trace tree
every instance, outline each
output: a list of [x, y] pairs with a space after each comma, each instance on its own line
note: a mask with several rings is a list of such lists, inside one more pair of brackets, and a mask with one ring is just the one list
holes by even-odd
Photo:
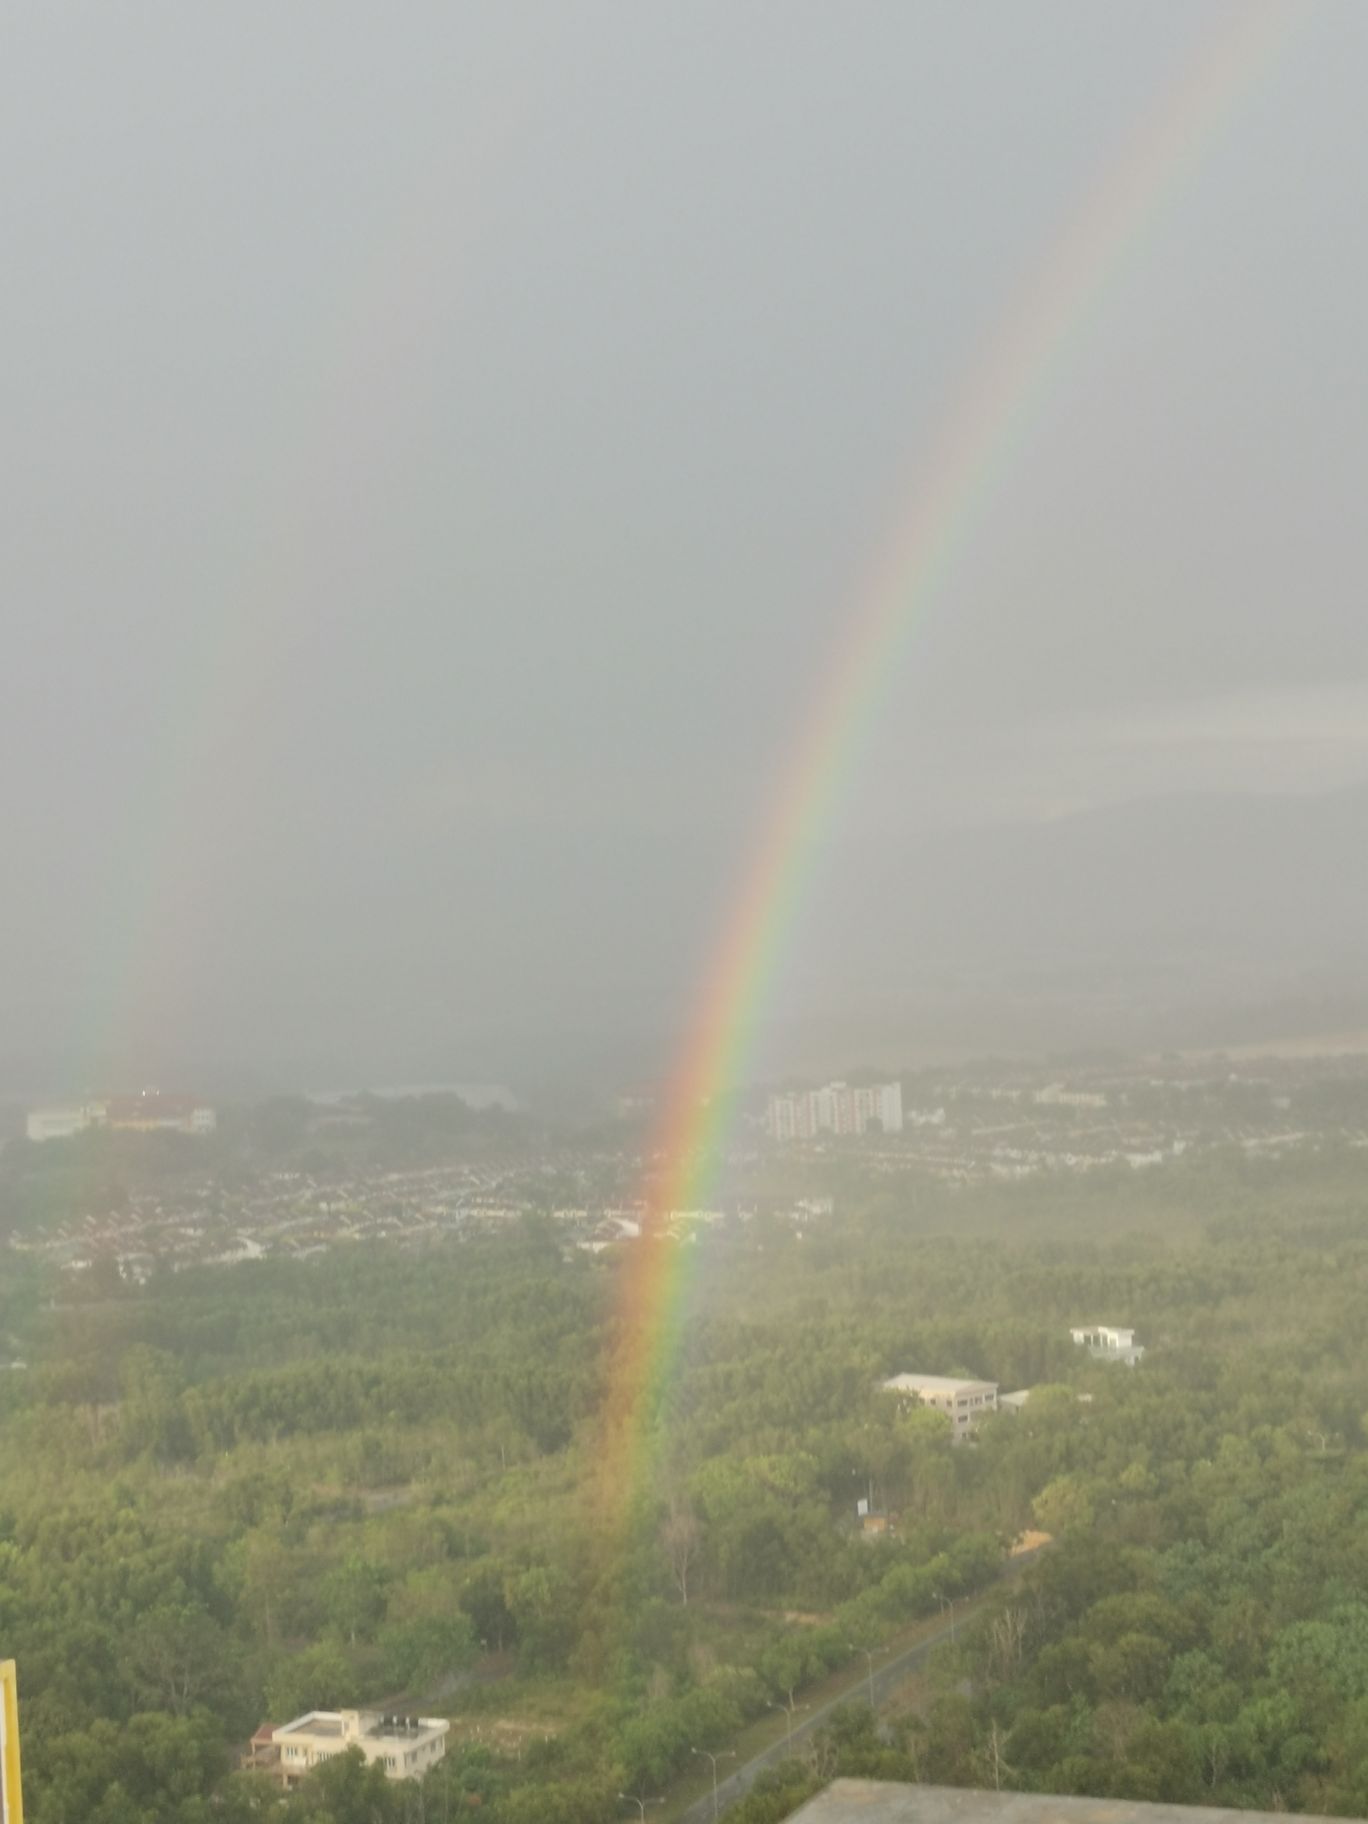
[[477, 1640], [499, 1652], [516, 1638], [517, 1625], [506, 1598], [504, 1577], [493, 1564], [485, 1563], [473, 1572], [462, 1588], [459, 1600], [461, 1607], [470, 1618]]
[[360, 1696], [355, 1671], [334, 1643], [323, 1641], [277, 1663], [266, 1681], [265, 1693], [271, 1716], [284, 1721], [316, 1708], [337, 1708], [358, 1702]]
[[661, 1528], [661, 1541], [666, 1553], [673, 1581], [679, 1592], [681, 1604], [687, 1607], [689, 1592], [689, 1572], [699, 1553], [702, 1542], [702, 1528], [697, 1516], [685, 1498], [673, 1495]]
[[1032, 1508], [1036, 1522], [1045, 1531], [1053, 1535], [1060, 1535], [1072, 1530], [1083, 1530], [1091, 1525], [1094, 1512], [1092, 1500], [1077, 1477], [1063, 1476], [1049, 1483], [1036, 1498]]
[[509, 1578], [506, 1588], [508, 1607], [517, 1628], [520, 1666], [529, 1671], [554, 1671], [564, 1666], [578, 1631], [576, 1595], [568, 1577], [557, 1566], [536, 1565]]
[[229, 1645], [223, 1630], [201, 1606], [187, 1605], [161, 1605], [135, 1621], [128, 1638], [128, 1660], [140, 1693], [150, 1701], [183, 1718], [198, 1703], [221, 1691], [229, 1676]]
[[380, 1632], [377, 1643], [384, 1657], [386, 1687], [415, 1695], [434, 1692], [445, 1677], [470, 1663], [476, 1648], [470, 1620], [466, 1615], [446, 1616], [435, 1614], [389, 1623]]
[[127, 1352], [121, 1365], [122, 1399], [120, 1415], [120, 1434], [130, 1455], [145, 1451], [170, 1462], [189, 1456], [189, 1435], [179, 1403], [180, 1373], [176, 1360], [165, 1351], [139, 1344]]
[[1028, 1623], [1028, 1613], [1023, 1605], [1010, 1603], [1003, 1606], [989, 1621], [987, 1659], [991, 1675], [1001, 1682], [1013, 1677], [1021, 1662]]
[[384, 1615], [386, 1606], [385, 1587], [386, 1580], [382, 1570], [353, 1553], [325, 1577], [322, 1588], [324, 1607], [330, 1623], [354, 1645], [360, 1639], [369, 1640]]
[[359, 1749], [352, 1748], [321, 1763], [290, 1796], [284, 1812], [291, 1824], [380, 1824], [400, 1824], [405, 1793], [398, 1783], [389, 1780], [380, 1766], [366, 1763]]

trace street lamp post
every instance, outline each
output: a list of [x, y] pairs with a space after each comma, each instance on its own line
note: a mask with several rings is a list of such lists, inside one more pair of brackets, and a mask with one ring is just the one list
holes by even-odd
[[796, 1705], [791, 1692], [783, 1705], [772, 1700], [766, 1700], [767, 1706], [786, 1715], [786, 1746], [792, 1747], [794, 1717], [798, 1709], [807, 1707]]
[[953, 1598], [946, 1598], [937, 1591], [936, 1595], [943, 1617], [948, 1611], [950, 1623], [949, 1631], [951, 1643], [955, 1641], [955, 1604]]
[[638, 1806], [640, 1817], [644, 1824], [646, 1805], [660, 1805], [664, 1803], [664, 1799], [660, 1797], [647, 1798], [639, 1795], [619, 1792], [617, 1797], [625, 1802], [633, 1803]]
[[719, 1806], [717, 1764], [719, 1759], [731, 1757], [735, 1751], [724, 1751], [720, 1754], [691, 1747], [691, 1754], [709, 1760], [711, 1766], [712, 1780], [713, 1815], [715, 1821], [719, 1816]]
[[875, 1710], [875, 1700], [873, 1674], [873, 1652], [867, 1648], [848, 1643], [851, 1651], [863, 1653], [867, 1661], [869, 1701], [871, 1711]]

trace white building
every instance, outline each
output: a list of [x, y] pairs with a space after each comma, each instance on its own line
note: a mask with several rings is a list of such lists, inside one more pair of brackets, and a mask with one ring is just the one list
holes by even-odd
[[109, 1098], [105, 1104], [105, 1124], [112, 1129], [128, 1131], [172, 1131], [201, 1136], [214, 1132], [216, 1128], [216, 1111], [191, 1095], [165, 1093], [154, 1089], [145, 1089], [136, 1095]]
[[39, 1143], [70, 1137], [81, 1132], [103, 1120], [103, 1104], [98, 1104], [47, 1106], [28, 1111], [26, 1118], [26, 1132], [28, 1140]]
[[1069, 1089], [1062, 1083], [1054, 1083], [1037, 1090], [1032, 1098], [1037, 1105], [1066, 1107], [1077, 1109], [1102, 1109], [1108, 1107], [1108, 1098], [1104, 1093]]
[[916, 1373], [901, 1373], [882, 1382], [884, 1389], [944, 1413], [951, 1421], [953, 1442], [960, 1442], [970, 1434], [980, 1419], [987, 1413], [998, 1409], [998, 1388], [996, 1383]]
[[1075, 1344], [1086, 1348], [1094, 1358], [1134, 1366], [1145, 1353], [1144, 1345], [1135, 1344], [1135, 1329], [1098, 1325], [1071, 1328], [1071, 1337]]
[[356, 1709], [337, 1712], [313, 1711], [270, 1732], [280, 1752], [280, 1773], [285, 1785], [293, 1785], [321, 1762], [353, 1748], [359, 1749], [368, 1764], [381, 1766], [387, 1777], [397, 1780], [419, 1778], [443, 1759], [450, 1722], [439, 1718], [388, 1716]]
[[110, 1097], [83, 1103], [34, 1108], [26, 1116], [26, 1135], [31, 1141], [40, 1142], [69, 1137], [93, 1128], [127, 1131], [174, 1131], [202, 1137], [216, 1130], [216, 1110], [192, 1096], [164, 1094], [155, 1090], [145, 1090], [135, 1096]]
[[837, 1081], [815, 1090], [772, 1095], [767, 1106], [765, 1125], [771, 1137], [782, 1140], [809, 1139], [820, 1133], [863, 1134], [877, 1123], [883, 1132], [894, 1133], [903, 1130], [902, 1083], [854, 1086]]

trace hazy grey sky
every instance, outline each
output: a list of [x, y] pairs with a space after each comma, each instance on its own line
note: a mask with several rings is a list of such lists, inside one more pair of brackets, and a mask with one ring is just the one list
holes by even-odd
[[[34, 0], [0, 17], [5, 653], [1, 739], [8, 939], [0, 960], [0, 1030], [13, 1057], [248, 1060], [294, 1072], [476, 1070], [621, 1031], [662, 1034], [698, 969], [776, 778], [960, 383], [1091, 178], [1229, 7], [1086, 0], [720, 4], [71, 4]], [[1368, 778], [1368, 560], [1365, 556], [1368, 7], [1321, 0], [1212, 141], [1066, 360], [966, 559], [903, 658], [842, 833], [874, 842], [1187, 789], [1317, 790]]]

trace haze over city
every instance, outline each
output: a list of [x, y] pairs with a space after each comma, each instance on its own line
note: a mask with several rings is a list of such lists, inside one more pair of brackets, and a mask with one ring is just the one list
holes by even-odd
[[[662, 1067], [828, 670], [928, 472], [938, 427], [1108, 160], [1235, 9], [1041, 3], [994, 12], [902, 6], [667, 9], [409, 6], [378, 32], [366, 6], [123, 10], [19, 7], [3, 25], [8, 533], [0, 563], [10, 614], [3, 725], [8, 937], [0, 967], [5, 1072], [14, 1081], [230, 1065], [272, 1082]], [[1297, 807], [1225, 811], [1224, 794], [1321, 797], [1368, 778], [1368, 646], [1358, 494], [1368, 434], [1357, 348], [1368, 297], [1355, 170], [1368, 18], [1352, 3], [1311, 8], [1191, 157], [1066, 349], [965, 554], [905, 644], [824, 845], [766, 1017], [770, 1062], [1068, 1041], [1090, 1025], [1048, 1005], [1023, 1024], [981, 1016], [1005, 970], [1060, 967], [1046, 933], [1091, 891], [1111, 807], [1199, 792], [1257, 901], [1266, 821], [1297, 829]], [[1140, 812], [1151, 894], [1223, 934], [1230, 888], [1206, 841], [1197, 877], [1159, 814]], [[1005, 848], [1049, 880], [1029, 931], [1004, 906], [978, 930], [962, 874]], [[1298, 958], [1259, 936], [1252, 974], [1208, 988], [1203, 1005], [1296, 1000]], [[1171, 963], [1177, 938], [1163, 922], [1118, 933], [1109, 963], [1122, 974]], [[940, 960], [927, 906], [950, 907], [964, 1005], [919, 965]], [[1334, 859], [1362, 841], [1364, 802], [1351, 795], [1317, 808]], [[1163, 1037], [1222, 1035], [1176, 1014]], [[1186, 948], [1174, 1007], [1198, 989]]]

